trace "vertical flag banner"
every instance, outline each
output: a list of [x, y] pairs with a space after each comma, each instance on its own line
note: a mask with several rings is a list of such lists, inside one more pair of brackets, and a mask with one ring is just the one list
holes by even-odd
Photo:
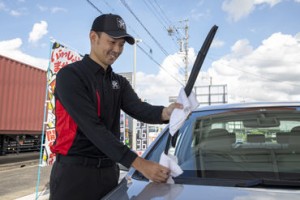
[[69, 64], [82, 59], [82, 56], [78, 53], [54, 41], [51, 51], [51, 55], [49, 63], [49, 67], [47, 71], [47, 78], [48, 86], [47, 93], [48, 91], [47, 108], [47, 120], [45, 138], [43, 157], [43, 165], [51, 165], [54, 163], [56, 156], [55, 154], [51, 152], [50, 148], [56, 138], [55, 125], [55, 101], [54, 92], [56, 80], [56, 75], [60, 69]]

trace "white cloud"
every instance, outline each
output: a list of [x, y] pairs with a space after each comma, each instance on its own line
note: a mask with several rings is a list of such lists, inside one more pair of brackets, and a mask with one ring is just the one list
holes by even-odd
[[203, 10], [202, 8], [200, 12], [198, 8], [194, 8], [196, 9], [192, 9], [190, 12], [190, 16], [188, 17], [194, 20], [199, 21], [200, 19], [207, 18], [211, 16], [211, 11], [208, 9]]
[[37, 7], [41, 12], [44, 12], [48, 10], [48, 7], [44, 6], [38, 4]]
[[0, 41], [0, 54], [4, 56], [8, 57], [33, 66], [41, 69], [46, 70], [48, 66], [48, 61], [47, 59], [37, 58], [24, 53], [21, 51], [22, 41], [20, 38], [15, 38], [15, 39], [3, 41]]
[[14, 16], [18, 16], [22, 15], [22, 13], [16, 10], [11, 10], [10, 13], [10, 15]]
[[211, 45], [211, 48], [219, 48], [223, 46], [224, 46], [225, 42], [221, 40], [217, 39], [214, 39]]
[[60, 7], [49, 7], [41, 5], [38, 4], [37, 7], [41, 12], [45, 12], [49, 10], [52, 14], [54, 14], [60, 12], [67, 12], [67, 9]]
[[2, 2], [0, 2], [0, 12], [2, 10], [6, 10], [7, 9], [4, 3]]
[[281, 33], [274, 33], [274, 34], [262, 42], [262, 44], [257, 48], [253, 50], [248, 41], [244, 40], [238, 41], [233, 45], [231, 54], [224, 57], [214, 62], [209, 70], [209, 73], [218, 84], [227, 84], [228, 86], [229, 102], [254, 101], [274, 101], [297, 100], [300, 96], [300, 85], [299, 81], [300, 71], [300, 59], [299, 55], [300, 49], [300, 40], [290, 35], [286, 35]]
[[245, 39], [241, 40], [240, 40], [235, 43], [231, 48], [232, 51], [234, 56], [238, 57], [250, 54], [252, 52], [253, 48], [249, 45], [249, 41]]
[[247, 16], [252, 12], [253, 12], [256, 7], [262, 4], [267, 4], [272, 7], [277, 4], [281, 2], [281, 0], [237, 0], [225, 0], [222, 5], [222, 9], [229, 14], [229, 19], [233, 21], [237, 21]]
[[20, 48], [20, 47], [22, 44], [22, 40], [19, 38], [15, 38], [17, 39], [14, 39], [6, 41], [0, 41], [0, 50], [2, 51], [7, 50], [9, 51], [14, 50]]
[[[169, 96], [177, 96], [179, 92], [180, 88], [184, 86], [184, 76], [183, 71], [184, 73], [183, 65], [184, 67], [183, 57], [183, 53], [177, 53], [167, 56], [162, 63], [158, 74], [146, 74], [138, 71], [136, 78], [137, 92], [140, 97], [148, 100], [149, 103], [163, 105], [167, 106], [169, 103]], [[189, 52], [189, 70], [193, 64], [196, 57], [196, 53], [194, 49], [190, 47]], [[198, 78], [196, 85], [205, 82], [205, 85], [207, 85], [207, 81], [200, 78]], [[203, 76], [203, 73], [200, 73], [198, 77]]]
[[[298, 42], [300, 42], [300, 32], [296, 34], [295, 37]], [[299, 0], [299, 1], [300, 1], [300, 0]]]
[[36, 42], [42, 38], [42, 37], [48, 33], [48, 29], [47, 31], [48, 25], [46, 21], [41, 21], [40, 23], [36, 23], [33, 25], [33, 29], [32, 30], [29, 34], [29, 38], [28, 41], [31, 42], [35, 43]]
[[259, 5], [260, 4], [264, 4], [264, 3], [268, 4], [272, 7], [277, 4], [281, 2], [283, 0], [254, 0], [254, 4]]
[[5, 3], [1, 2], [0, 3], [0, 11], [3, 11], [7, 13], [12, 16], [17, 17], [22, 15], [26, 15], [27, 13], [27, 8], [24, 7], [20, 7], [15, 9], [11, 9], [7, 7]]
[[[299, 81], [300, 73], [300, 46], [299, 33], [294, 36], [278, 33], [274, 33], [268, 38], [262, 41], [261, 45], [254, 49], [248, 40], [240, 40], [233, 44], [231, 49], [231, 53], [214, 62], [207, 72], [200, 72], [195, 86], [207, 86], [212, 79], [212, 85], [219, 85], [226, 84], [228, 93], [228, 103], [238, 102], [265, 101], [295, 101], [300, 99], [300, 85]], [[157, 74], [145, 74], [141, 72], [137, 72], [137, 92], [140, 97], [147, 99], [150, 103], [157, 104], [168, 105], [169, 96], [176, 96], [182, 86], [172, 77], [175, 77], [183, 83], [183, 78], [182, 69], [175, 68], [174, 59], [181, 66], [183, 66], [182, 55], [179, 53], [168, 56], [161, 64], [168, 72], [161, 69]], [[196, 55], [194, 49], [189, 49], [189, 61], [191, 67], [194, 62]]]
[[227, 0], [223, 2], [222, 9], [226, 12], [228, 13], [229, 17], [230, 20], [237, 21], [242, 18], [246, 16], [254, 10], [253, 0], [246, 0], [242, 1], [238, 0]]
[[[145, 74], [141, 72], [138, 72], [136, 78], [137, 92], [141, 98], [147, 99], [149, 103], [168, 105], [169, 96], [176, 96], [181, 86], [180, 82], [183, 83], [183, 74], [181, 73], [183, 64], [183, 59], [182, 61], [183, 55], [180, 53], [175, 53], [177, 54], [170, 55], [164, 60], [158, 73], [159, 74]], [[191, 48], [189, 53], [191, 53], [192, 49]]]
[[55, 7], [51, 8], [51, 13], [63, 12], [67, 12], [68, 11], [64, 8], [58, 7]]
[[[211, 77], [213, 85], [223, 84], [227, 85], [229, 103], [237, 102], [252, 101], [292, 101], [299, 100], [300, 96], [300, 85], [299, 81], [300, 71], [300, 59], [299, 55], [300, 49], [300, 32], [294, 36], [280, 33], [274, 33], [263, 41], [257, 48], [253, 48], [249, 41], [244, 39], [236, 42], [232, 46], [231, 53], [214, 62], [207, 72], [200, 72], [196, 85], [200, 86], [208, 85]], [[183, 83], [183, 56], [180, 52], [166, 57], [161, 65], [165, 70], [161, 69], [157, 74], [146, 74], [139, 71], [136, 76], [136, 86], [138, 95], [142, 98], [147, 99], [150, 103], [168, 106], [169, 96], [176, 96], [182, 86], [177, 80]], [[23, 53], [20, 49], [22, 45], [22, 40], [18, 38], [6, 41], [0, 41], [0, 54], [46, 70], [49, 60], [36, 58]], [[189, 61], [191, 67], [196, 57], [195, 49], [189, 48]], [[182, 67], [174, 67], [178, 65]]]

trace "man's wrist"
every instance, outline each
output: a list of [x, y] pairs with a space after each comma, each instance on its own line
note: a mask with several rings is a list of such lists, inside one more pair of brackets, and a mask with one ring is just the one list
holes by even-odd
[[170, 120], [169, 119], [169, 117], [167, 112], [167, 108], [165, 106], [162, 111], [162, 116], [161, 114], [162, 121]]
[[135, 157], [137, 158], [133, 161], [132, 166], [133, 167], [137, 170], [140, 168], [141, 164], [141, 158], [139, 157]]

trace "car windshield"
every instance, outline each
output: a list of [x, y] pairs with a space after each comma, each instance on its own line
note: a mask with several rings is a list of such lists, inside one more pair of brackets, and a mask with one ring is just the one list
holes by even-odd
[[[180, 130], [179, 134], [174, 146], [169, 148], [169, 154], [173, 154], [177, 156], [179, 165], [183, 169], [184, 173], [178, 177], [177, 181], [188, 183], [189, 181], [197, 179], [204, 179], [249, 180], [267, 180], [290, 181], [300, 181], [300, 114], [298, 109], [291, 107], [288, 108], [284, 107], [279, 108], [262, 108], [226, 110], [220, 110], [212, 112], [195, 112]], [[158, 161], [158, 156], [163, 150], [158, 148], [165, 145], [158, 144], [148, 158]], [[165, 144], [162, 138], [160, 143]]]

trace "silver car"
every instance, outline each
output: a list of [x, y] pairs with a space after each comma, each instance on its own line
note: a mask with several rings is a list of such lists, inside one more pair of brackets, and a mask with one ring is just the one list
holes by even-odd
[[225, 200], [229, 199], [240, 200], [268, 199], [293, 200], [300, 199], [300, 102], [288, 103], [254, 103], [230, 104], [202, 107], [192, 113], [177, 133], [171, 138], [167, 126], [143, 155], [144, 158], [158, 162], [163, 151], [177, 156], [179, 165], [183, 171], [181, 175], [174, 178], [175, 184], [160, 184], [151, 182], [135, 169], [131, 168], [126, 176], [115, 189], [102, 199], [121, 200], [134, 200], [162, 199], [171, 200], [175, 199], [182, 200], [202, 199], [217, 200]]

